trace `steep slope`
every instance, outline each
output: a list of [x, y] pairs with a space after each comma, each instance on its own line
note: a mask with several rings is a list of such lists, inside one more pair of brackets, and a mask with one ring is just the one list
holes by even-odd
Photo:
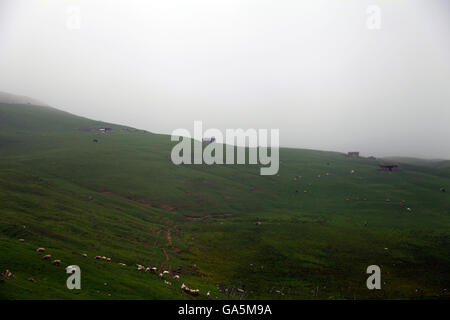
[[0, 92], [0, 103], [5, 104], [28, 104], [40, 106], [46, 106], [46, 104], [37, 100], [25, 96], [21, 96], [8, 93], [4, 92]]
[[[0, 298], [53, 298], [64, 297], [97, 298], [123, 298], [193, 298], [181, 292], [179, 282], [168, 276], [171, 285], [167, 285], [155, 275], [136, 272], [135, 263], [179, 273], [182, 282], [201, 289], [201, 298], [209, 290], [217, 298], [244, 296], [248, 298], [410, 298], [445, 296], [450, 280], [447, 266], [450, 262], [450, 198], [439, 189], [450, 184], [449, 171], [419, 166], [401, 166], [398, 172], [380, 172], [375, 161], [364, 159], [349, 159], [338, 153], [291, 149], [280, 149], [280, 174], [273, 176], [259, 176], [259, 166], [241, 165], [175, 165], [170, 161], [171, 137], [82, 118], [47, 107], [13, 104], [0, 104], [0, 239], [0, 272], [8, 268], [18, 275], [0, 284]], [[34, 250], [43, 246], [65, 264], [79, 264], [82, 268], [85, 287], [78, 293], [65, 289], [65, 272], [53, 266]], [[377, 292], [367, 290], [365, 269], [372, 264], [382, 265], [384, 286]], [[94, 260], [95, 255], [111, 256], [113, 263]], [[105, 127], [113, 129], [105, 134], [98, 130]], [[89, 253], [88, 259], [81, 256], [82, 252]], [[37, 282], [26, 281], [33, 276]], [[118, 266], [119, 260], [128, 266]]]

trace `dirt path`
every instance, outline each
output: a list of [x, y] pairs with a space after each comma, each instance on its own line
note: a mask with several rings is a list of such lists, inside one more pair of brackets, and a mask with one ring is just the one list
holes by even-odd
[[230, 212], [225, 212], [221, 213], [206, 213], [202, 216], [185, 216], [187, 220], [194, 221], [199, 221], [209, 217], [223, 217], [232, 216], [232, 213]]
[[166, 258], [166, 261], [169, 261], [169, 256], [166, 251], [165, 248], [161, 248], [162, 251]]
[[167, 237], [168, 245], [171, 245], [172, 243], [171, 233], [171, 229], [169, 228], [167, 231]]

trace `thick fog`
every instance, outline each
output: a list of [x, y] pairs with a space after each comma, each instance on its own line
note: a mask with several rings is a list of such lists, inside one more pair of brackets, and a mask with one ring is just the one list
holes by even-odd
[[0, 0], [0, 91], [29, 96], [55, 107], [90, 118], [128, 125], [155, 132], [169, 134], [178, 127], [193, 130], [193, 120], [202, 120], [204, 128], [279, 128], [281, 146], [340, 151], [361, 151], [363, 155], [388, 156], [413, 156], [429, 158], [450, 158], [450, 2], [446, 0], [399, 0], [395, 1], [335, 0], [302, 1], [298, 0], [119, 0]]

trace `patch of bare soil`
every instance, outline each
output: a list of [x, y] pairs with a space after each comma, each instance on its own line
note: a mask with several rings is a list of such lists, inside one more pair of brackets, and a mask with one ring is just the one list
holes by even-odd
[[175, 209], [175, 208], [164, 203], [161, 203], [159, 207], [164, 210], [170, 211]]
[[226, 212], [222, 213], [208, 213], [204, 216], [213, 217], [221, 217], [230, 216], [233, 214], [230, 212]]
[[205, 217], [190, 216], [185, 216], [187, 220], [194, 221], [198, 221], [203, 219]]

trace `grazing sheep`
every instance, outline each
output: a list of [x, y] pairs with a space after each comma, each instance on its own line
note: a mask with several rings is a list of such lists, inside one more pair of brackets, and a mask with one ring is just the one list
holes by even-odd
[[351, 170], [350, 173], [353, 174], [355, 173], [355, 170]]
[[145, 267], [141, 265], [137, 264], [137, 270], [140, 271], [145, 271]]
[[85, 253], [84, 254], [83, 252], [82, 257], [86, 257], [85, 258], [89, 256]]
[[150, 272], [151, 268], [149, 267], [148, 266], [145, 270], [145, 272]]
[[206, 295], [208, 299], [209, 297], [210, 299], [210, 291], [208, 291]]
[[12, 272], [8, 271], [10, 270], [8, 269], [6, 270], [1, 274], [0, 275], [2, 275], [7, 278], [14, 278], [15, 276]]
[[182, 291], [183, 291], [189, 294], [194, 296], [198, 296], [199, 294], [199, 289], [191, 289], [189, 288], [183, 283], [181, 287]]
[[19, 239], [18, 241], [23, 243], [25, 240], [23, 239]]
[[106, 258], [106, 260], [107, 262], [111, 262], [111, 258]]
[[100, 260], [103, 258], [100, 256], [96, 256], [95, 258], [96, 260]]
[[413, 211], [412, 210], [412, 209], [408, 207], [407, 210], [409, 212]]
[[171, 282], [165, 280], [164, 283], [167, 285], [172, 285]]
[[160, 273], [159, 276], [161, 278], [163, 278], [163, 273]]
[[121, 262], [117, 263], [122, 266], [126, 266], [126, 264]]
[[198, 296], [199, 294], [199, 289], [191, 289], [189, 293], [194, 296]]
[[156, 267], [152, 267], [151, 270], [152, 272], [156, 273], [157, 272], [157, 268]]
[[39, 248], [35, 251], [40, 252], [45, 252], [45, 248]]
[[35, 280], [35, 279], [30, 277], [29, 279], [28, 277], [28, 281], [33, 282], [34, 284]]
[[44, 258], [42, 259], [47, 260], [51, 258], [51, 256], [52, 255], [48, 254], [42, 257]]
[[177, 280], [179, 280], [180, 276], [179, 275], [175, 275], [173, 278]]
[[166, 270], [162, 272], [164, 273], [162, 274], [169, 274], [170, 272]]
[[72, 273], [76, 272], [76, 268], [72, 266], [68, 266], [67, 268], [66, 266], [66, 273], [70, 273], [74, 274]]
[[54, 265], [59, 266], [61, 264], [61, 260], [53, 260], [52, 263]]

